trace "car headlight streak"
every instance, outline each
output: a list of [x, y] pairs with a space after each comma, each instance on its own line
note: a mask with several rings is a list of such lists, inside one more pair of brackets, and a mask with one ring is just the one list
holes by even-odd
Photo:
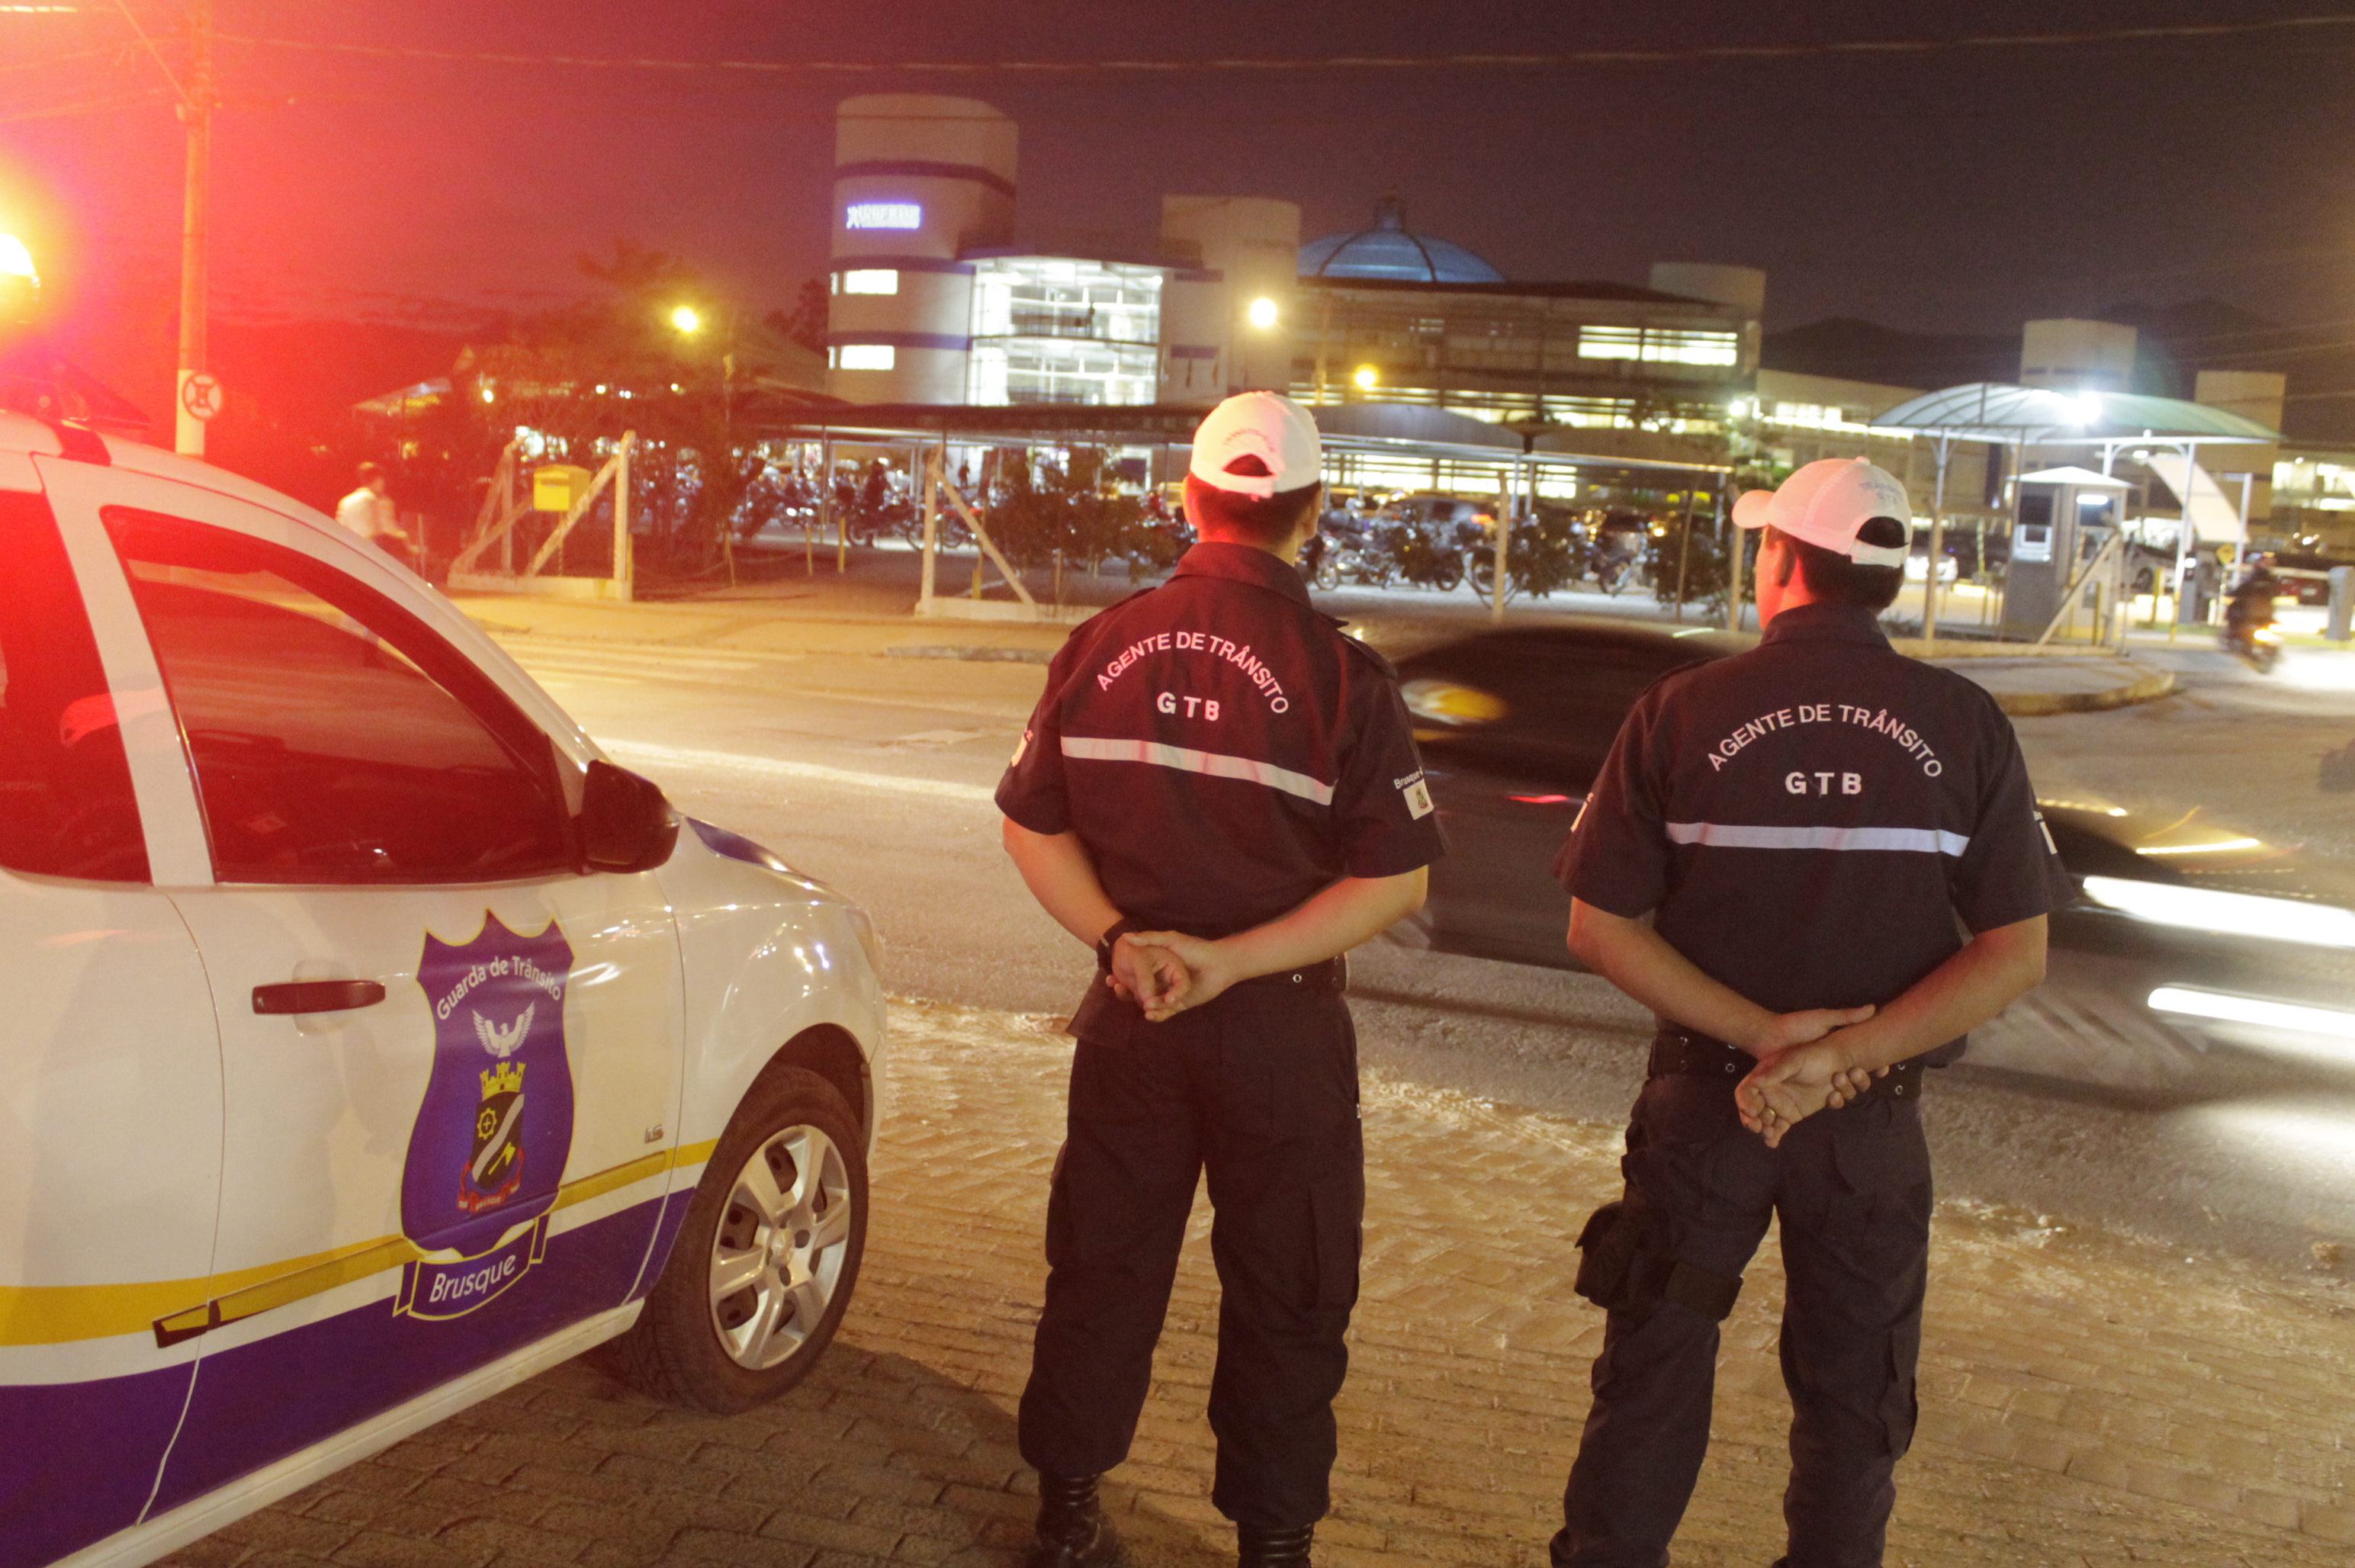
[[2147, 1004], [2155, 1011], [2319, 1037], [2316, 1045], [2301, 1053], [2339, 1065], [2355, 1065], [2355, 1014], [2339, 1009], [2162, 986], [2150, 993]]
[[2137, 847], [2136, 853], [2157, 858], [2212, 853], [2243, 851], [2264, 848], [2264, 841], [2255, 837], [2241, 837], [2190, 844]]
[[2084, 893], [2096, 902], [2141, 921], [2189, 929], [2336, 948], [2355, 948], [2355, 912], [2331, 905], [2127, 879], [2091, 876], [2083, 880]]
[[1451, 726], [1466, 726], [1493, 722], [1505, 717], [1509, 709], [1504, 699], [1486, 690], [1441, 679], [1423, 678], [1409, 681], [1401, 688], [1401, 696], [1410, 711], [1417, 718]]

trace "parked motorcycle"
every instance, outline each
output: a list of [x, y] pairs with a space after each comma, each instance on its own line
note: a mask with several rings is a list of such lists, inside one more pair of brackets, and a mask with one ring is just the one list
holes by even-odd
[[[1535, 518], [1524, 517], [1514, 520], [1508, 539], [1504, 595], [1507, 602], [1523, 592], [1540, 598], [1567, 587], [1579, 577], [1579, 550], [1583, 533], [1573, 520], [1558, 515], [1542, 515]], [[1493, 534], [1488, 534], [1464, 556], [1466, 575], [1483, 603], [1494, 602], [1496, 582]]]

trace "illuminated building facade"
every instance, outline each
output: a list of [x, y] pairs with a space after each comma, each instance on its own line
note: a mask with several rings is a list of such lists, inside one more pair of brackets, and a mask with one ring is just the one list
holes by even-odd
[[835, 395], [860, 403], [1207, 404], [1246, 388], [1285, 389], [1306, 402], [1376, 402], [1444, 409], [1492, 423], [1552, 427], [1617, 456], [1675, 456], [1647, 449], [1720, 431], [1730, 400], [1749, 391], [1756, 373], [1764, 275], [1749, 269], [1667, 264], [1655, 268], [1648, 289], [1608, 283], [1518, 283], [1460, 246], [1408, 230], [1401, 203], [1384, 201], [1369, 229], [1302, 243], [1298, 207], [1268, 197], [1166, 197], [1159, 236], [1142, 254], [1015, 242], [1018, 133], [1012, 121], [978, 101], [912, 94], [850, 98], [837, 110], [828, 382]]
[[1018, 135], [1014, 123], [978, 101], [917, 95], [877, 95], [847, 100], [837, 111], [829, 318], [829, 387], [854, 402], [1147, 404], [1159, 401], [1210, 402], [1246, 387], [1285, 385], [1289, 378], [1292, 262], [1298, 245], [1298, 209], [1290, 203], [1251, 198], [1168, 197], [1159, 248], [1149, 255], [1089, 253], [1013, 243]]

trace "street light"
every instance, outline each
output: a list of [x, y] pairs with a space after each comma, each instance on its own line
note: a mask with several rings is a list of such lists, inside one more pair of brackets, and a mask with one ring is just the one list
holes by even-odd
[[1251, 301], [1246, 313], [1247, 320], [1253, 328], [1263, 331], [1275, 327], [1279, 318], [1279, 310], [1276, 302], [1272, 297], [1261, 296]]
[[37, 287], [39, 280], [29, 250], [20, 239], [11, 233], [0, 232], [0, 276], [22, 278]]
[[1356, 386], [1362, 390], [1372, 390], [1379, 385], [1379, 374], [1375, 366], [1369, 364], [1362, 365], [1356, 369], [1352, 379]]
[[680, 304], [671, 312], [670, 320], [675, 328], [684, 334], [691, 335], [699, 331], [702, 325], [702, 319], [698, 312], [691, 305]]

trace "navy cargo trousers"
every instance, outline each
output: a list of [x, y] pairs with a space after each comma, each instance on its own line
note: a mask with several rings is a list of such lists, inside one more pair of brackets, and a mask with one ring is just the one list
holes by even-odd
[[1197, 1187], [1206, 1173], [1214, 1212], [1210, 1241], [1220, 1288], [1218, 1353], [1208, 1402], [1217, 1454], [1212, 1502], [1236, 1523], [1281, 1528], [1314, 1523], [1327, 1512], [1337, 1438], [1331, 1406], [1347, 1373], [1345, 1333], [1357, 1296], [1364, 1193], [1355, 1035], [1342, 995], [1258, 981], [1156, 1026], [1103, 993], [1076, 1017], [1066, 1139], [1053, 1172], [1045, 1243], [1050, 1271], [1018, 1425], [1023, 1458], [1044, 1473], [1081, 1476], [1110, 1470], [1126, 1456], [1140, 1415]]
[[[1628, 1215], [1677, 1260], [1723, 1276], [1741, 1274], [1775, 1218], [1787, 1284], [1780, 1337], [1781, 1367], [1794, 1408], [1785, 1505], [1787, 1568], [1879, 1568], [1894, 1495], [1893, 1468], [1911, 1443], [1916, 1417], [1915, 1376], [1926, 1273], [1932, 1175], [1916, 1100], [1872, 1097], [1802, 1120], [1774, 1150], [1740, 1125], [1731, 1082], [1700, 1074], [1653, 1077], [1638, 1097], [1623, 1162]], [[1556, 1568], [1661, 1568], [1695, 1484], [1709, 1438], [1719, 1324], [1678, 1304], [1611, 1312], [1592, 1377], [1593, 1397], [1565, 1494], [1565, 1525], [1550, 1544]]]

